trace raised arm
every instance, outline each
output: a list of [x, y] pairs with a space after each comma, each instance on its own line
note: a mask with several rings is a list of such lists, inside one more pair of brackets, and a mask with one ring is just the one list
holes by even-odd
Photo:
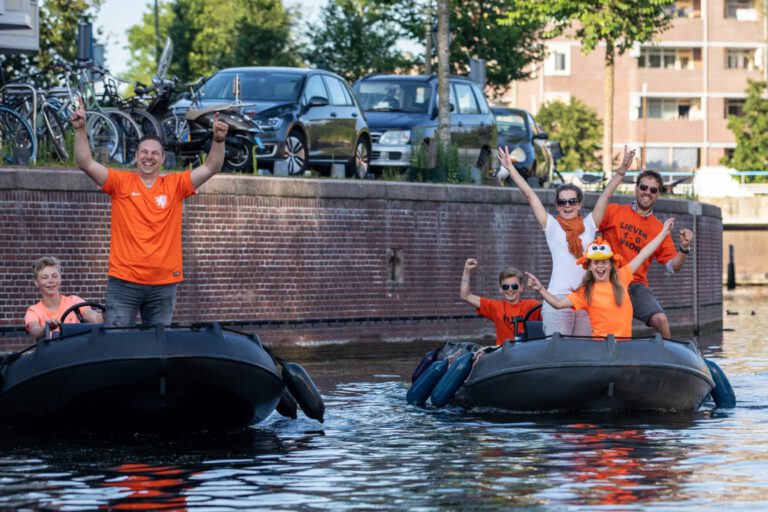
[[225, 152], [225, 140], [228, 129], [227, 124], [218, 120], [219, 116], [218, 112], [214, 113], [213, 134], [213, 138], [211, 148], [204, 164], [192, 170], [191, 175], [192, 184], [196, 189], [220, 171], [224, 162]]
[[86, 115], [84, 103], [82, 96], [80, 96], [78, 105], [70, 117], [70, 121], [74, 130], [74, 151], [75, 161], [78, 167], [83, 171], [95, 182], [102, 187], [108, 176], [108, 172], [107, 168], [93, 159], [86, 129]]
[[509, 172], [512, 179], [527, 199], [534, 215], [542, 228], [546, 227], [547, 217], [547, 212], [540, 199], [527, 182], [519, 173], [514, 166], [507, 146], [498, 149], [498, 158], [502, 166]]
[[566, 298], [560, 298], [553, 295], [545, 288], [535, 276], [527, 272], [526, 271], [527, 281], [527, 286], [532, 289], [539, 292], [543, 299], [553, 307], [557, 309], [563, 309], [573, 307], [572, 302]]
[[682, 268], [690, 251], [693, 240], [693, 231], [687, 228], [680, 229], [680, 240], [677, 253], [671, 262], [672, 267], [675, 272], [679, 272]]
[[599, 197], [592, 211], [592, 216], [596, 225], [599, 226], [602, 220], [610, 198], [617, 188], [622, 182], [626, 173], [631, 166], [635, 156], [635, 150], [627, 152], [627, 147], [625, 144], [623, 158], [620, 167], [614, 171], [611, 179], [607, 184], [604, 190]]
[[466, 260], [461, 282], [460, 291], [460, 298], [466, 302], [478, 308], [480, 307], [480, 297], [471, 293], [469, 287], [470, 274], [478, 265], [478, 261], [472, 257]]
[[665, 221], [661, 232], [650, 242], [631, 260], [630, 267], [633, 273], [642, 265], [644, 261], [652, 255], [661, 244], [664, 239], [674, 227], [675, 220], [674, 218], [670, 218]]

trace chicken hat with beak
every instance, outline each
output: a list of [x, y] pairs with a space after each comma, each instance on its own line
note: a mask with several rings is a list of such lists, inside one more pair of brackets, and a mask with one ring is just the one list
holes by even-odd
[[585, 269], [588, 268], [589, 260], [606, 260], [613, 259], [614, 262], [617, 268], [621, 267], [623, 260], [622, 256], [614, 253], [609, 244], [601, 237], [598, 238], [589, 244], [583, 257], [582, 257], [575, 263], [582, 265]]

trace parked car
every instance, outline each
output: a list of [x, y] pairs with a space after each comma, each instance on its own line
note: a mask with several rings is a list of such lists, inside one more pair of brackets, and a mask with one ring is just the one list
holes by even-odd
[[526, 157], [515, 164], [516, 168], [532, 187], [548, 186], [555, 178], [559, 178], [556, 168], [556, 161], [563, 155], [558, 142], [548, 140], [548, 134], [541, 129], [529, 112], [522, 109], [502, 107], [493, 107], [492, 111], [496, 121], [498, 132], [498, 147], [508, 147], [511, 152], [519, 147]]
[[[438, 117], [437, 76], [410, 76], [386, 74], [377, 74], [364, 77], [354, 84], [353, 89], [361, 106], [365, 112], [373, 140], [371, 167], [380, 171], [385, 168], [405, 169], [411, 166], [411, 158], [414, 148], [421, 144], [427, 145], [436, 137]], [[460, 157], [465, 164], [487, 170], [491, 169], [496, 160], [496, 123], [485, 98], [479, 86], [466, 77], [453, 76], [450, 80], [451, 126], [451, 140], [458, 148]]]
[[[364, 116], [348, 84], [339, 76], [324, 70], [283, 67], [241, 67], [223, 69], [211, 76], [197, 91], [200, 105], [204, 108], [223, 103], [242, 102], [242, 113], [251, 117], [264, 133], [259, 135], [261, 144], [255, 151], [258, 168], [274, 169], [276, 162], [281, 162], [289, 175], [301, 174], [310, 167], [327, 167], [334, 163], [345, 163], [347, 176], [366, 177], [371, 151], [370, 133]], [[175, 108], [190, 108], [193, 102], [188, 97], [177, 102]]]

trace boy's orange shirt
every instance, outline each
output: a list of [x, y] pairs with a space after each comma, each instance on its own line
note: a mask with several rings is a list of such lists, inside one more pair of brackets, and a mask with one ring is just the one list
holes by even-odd
[[630, 267], [626, 265], [618, 269], [618, 277], [624, 289], [622, 305], [616, 305], [612, 286], [610, 282], [596, 282], [592, 290], [592, 296], [591, 305], [587, 303], [583, 286], [567, 296], [572, 303], [575, 310], [587, 310], [592, 328], [592, 335], [603, 337], [612, 334], [617, 337], [632, 337], [632, 329], [633, 309], [628, 287], [634, 277]]
[[[643, 216], [634, 211], [631, 206], [612, 203], [607, 206], [602, 222], [598, 229], [615, 253], [620, 254], [624, 260], [624, 264], [628, 264], [640, 251], [662, 231], [663, 223], [653, 215]], [[639, 266], [635, 273], [633, 281], [648, 286], [647, 271], [654, 258], [664, 265], [678, 254], [671, 236], [667, 235], [657, 250]]]
[[[502, 345], [505, 340], [510, 339], [514, 340], [515, 336], [514, 331], [514, 319], [517, 317], [524, 317], [529, 310], [541, 304], [539, 301], [531, 299], [522, 299], [516, 304], [512, 304], [506, 301], [490, 299], [481, 296], [480, 301], [480, 307], [476, 309], [478, 314], [493, 321], [496, 326], [496, 345]], [[539, 309], [531, 315], [530, 320], [541, 320], [541, 310]], [[522, 322], [519, 326], [519, 333], [523, 333], [525, 330]]]
[[195, 193], [191, 178], [191, 171], [160, 176], [150, 188], [145, 187], [137, 172], [110, 170], [102, 189], [112, 197], [111, 232], [109, 268], [108, 275], [130, 282], [151, 285], [157, 285], [174, 283], [183, 281], [181, 244], [183, 199]]
[[[50, 310], [40, 301], [27, 309], [24, 320], [26, 329], [29, 332], [29, 326], [34, 323], [42, 327], [51, 320], [60, 321], [63, 313], [69, 308], [85, 301], [78, 296], [74, 295], [69, 296], [61, 295], [60, 304], [55, 312]], [[64, 319], [64, 323], [80, 323], [74, 311]]]

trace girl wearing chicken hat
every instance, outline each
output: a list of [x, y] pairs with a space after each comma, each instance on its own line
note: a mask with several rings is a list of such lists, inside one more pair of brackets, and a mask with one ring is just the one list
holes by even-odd
[[628, 289], [635, 271], [660, 245], [664, 239], [674, 227], [674, 218], [665, 221], [661, 232], [649, 243], [626, 265], [621, 266], [622, 258], [612, 250], [609, 244], [599, 237], [589, 245], [583, 257], [576, 262], [588, 269], [579, 288], [564, 298], [556, 297], [546, 290], [535, 276], [527, 272], [529, 287], [539, 292], [547, 303], [557, 309], [570, 308], [587, 311], [592, 327], [592, 336], [603, 337], [611, 334], [617, 337], [631, 337], [633, 311]]

